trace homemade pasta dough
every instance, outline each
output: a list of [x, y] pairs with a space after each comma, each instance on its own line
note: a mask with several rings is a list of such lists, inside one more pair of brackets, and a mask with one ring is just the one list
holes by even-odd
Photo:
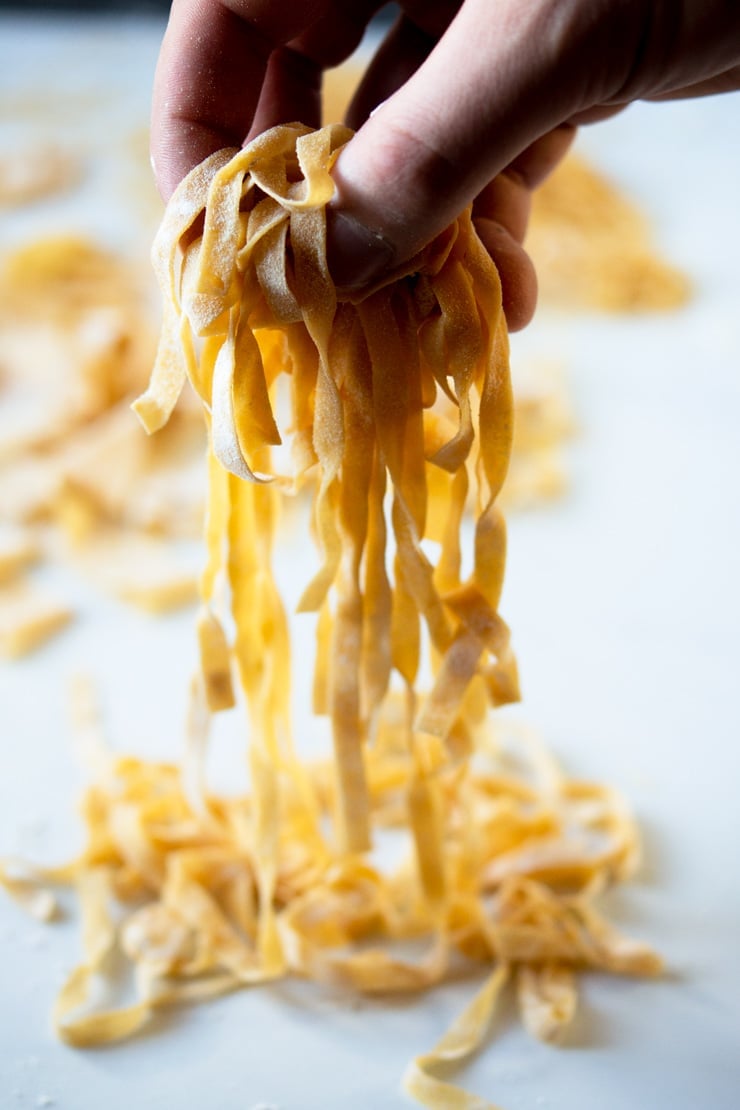
[[[78, 861], [44, 875], [5, 863], [0, 880], [41, 918], [54, 915], [54, 903], [38, 886], [41, 879], [76, 882], [83, 908], [84, 958], [61, 990], [53, 1016], [59, 1036], [78, 1047], [130, 1036], [146, 1024], [157, 1008], [293, 973], [372, 994], [421, 991], [463, 965], [488, 977], [468, 1008], [432, 1051], [413, 1061], [406, 1089], [430, 1107], [491, 1105], [451, 1085], [446, 1070], [479, 1047], [502, 988], [513, 983], [524, 1023], [536, 1036], [555, 1040], [574, 1014], [579, 967], [638, 975], [658, 973], [660, 962], [650, 949], [617, 935], [591, 904], [601, 889], [632, 874], [640, 856], [637, 830], [619, 798], [605, 787], [566, 778], [526, 731], [507, 739], [507, 727], [490, 709], [518, 699], [518, 677], [508, 629], [499, 612], [507, 537], [497, 503], [513, 439], [507, 340], [498, 275], [466, 212], [422, 253], [375, 287], [353, 296], [335, 288], [326, 264], [326, 206], [334, 190], [329, 170], [349, 131], [336, 125], [317, 132], [295, 124], [271, 130], [241, 150], [221, 151], [193, 171], [172, 197], [153, 253], [165, 297], [164, 330], [150, 386], [134, 407], [149, 432], [164, 426], [188, 377], [202, 402], [209, 433], [207, 544], [198, 632], [202, 666], [193, 680], [187, 754], [181, 767], [112, 756], [103, 745], [88, 693], [78, 694], [78, 730], [94, 780], [84, 802], [88, 844]], [[331, 720], [333, 759], [299, 762], [291, 740], [288, 621], [270, 567], [281, 501], [315, 474], [312, 517], [321, 566], [305, 587], [300, 608], [317, 614], [313, 709]], [[244, 699], [248, 713], [249, 796], [224, 799], [206, 789], [203, 766], [209, 719]], [[92, 1009], [92, 989], [117, 948], [131, 961], [138, 995], [133, 1004]], [[400, 866], [384, 869], [368, 851], [380, 828], [392, 831], [409, 853]], [[466, 548], [462, 520], [469, 503], [476, 516]]]

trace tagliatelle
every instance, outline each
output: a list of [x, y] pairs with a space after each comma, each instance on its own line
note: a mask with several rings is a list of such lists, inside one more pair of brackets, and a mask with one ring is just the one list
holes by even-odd
[[0, 588], [18, 576], [23, 571], [36, 562], [40, 555], [39, 546], [29, 534], [23, 529], [10, 527], [4, 527], [0, 523]]
[[[99, 588], [143, 609], [158, 612], [193, 603], [197, 596], [197, 576], [183, 549], [175, 551], [171, 539], [197, 536], [202, 528], [205, 485], [201, 468], [205, 437], [196, 399], [180, 406], [165, 434], [148, 440], [131, 416], [130, 403], [146, 384], [157, 342], [145, 283], [137, 268], [115, 254], [77, 236], [59, 235], [35, 240], [8, 253], [0, 262], [0, 655], [14, 658], [37, 650], [63, 630], [73, 613], [80, 615], [80, 595], [73, 582], [80, 571]], [[59, 604], [44, 599], [33, 581], [51, 561], [71, 574]], [[28, 569], [27, 588], [21, 593], [5, 588]]]
[[[165, 325], [150, 388], [134, 407], [150, 432], [162, 427], [187, 376], [202, 399], [210, 434], [207, 553], [198, 630], [202, 667], [193, 682], [187, 754], [182, 768], [109, 755], [101, 744], [91, 709], [83, 704], [81, 728], [94, 779], [83, 806], [89, 841], [79, 860], [47, 878], [78, 882], [84, 913], [84, 958], [56, 1000], [55, 1028], [67, 1042], [81, 1046], [130, 1036], [159, 1008], [294, 973], [366, 993], [413, 992], [438, 983], [458, 961], [489, 970], [487, 983], [436, 1048], [414, 1061], [407, 1089], [430, 1107], [490, 1105], [452, 1086], [441, 1072], [479, 1048], [505, 982], [515, 983], [526, 1025], [551, 1040], [575, 1011], [575, 968], [604, 968], [619, 974], [655, 974], [661, 965], [652, 951], [611, 931], [590, 903], [600, 889], [631, 874], [639, 858], [638, 832], [618, 797], [604, 787], [568, 780], [525, 733], [511, 746], [489, 708], [518, 699], [518, 677], [508, 629], [499, 613], [506, 549], [505, 526], [496, 502], [505, 476], [513, 433], [507, 338], [498, 276], [466, 213], [415, 259], [361, 296], [336, 290], [326, 265], [326, 205], [333, 192], [330, 171], [347, 129], [291, 126], [270, 130], [240, 151], [219, 152], [191, 173], [173, 196], [154, 248], [155, 265], [165, 296]], [[303, 592], [300, 608], [318, 614], [314, 707], [331, 718], [334, 760], [302, 764], [294, 754], [290, 732], [288, 622], [270, 567], [281, 498], [315, 468], [318, 472], [312, 513], [322, 564]], [[220, 798], [205, 789], [203, 765], [210, 716], [235, 702], [234, 671], [249, 711], [249, 796]], [[136, 972], [134, 1004], [90, 1013], [90, 987], [118, 947]], [[366, 853], [378, 828], [395, 830], [410, 850], [402, 865], [386, 872]], [[469, 551], [463, 551], [462, 517], [471, 498], [477, 515]], [[439, 395], [454, 403], [455, 421], [434, 405]], [[276, 463], [290, 437], [293, 469]], [[397, 943], [417, 943], [417, 959], [398, 954]], [[280, 419], [280, 390], [290, 396], [290, 418]], [[422, 697], [419, 674], [432, 672], [431, 690]]]
[[[270, 448], [281, 442], [270, 398], [279, 374], [294, 376], [294, 413], [313, 418], [310, 446], [303, 435], [300, 446], [306, 461], [320, 464], [314, 522], [325, 562], [304, 593], [301, 609], [320, 611], [336, 586], [329, 702], [335, 745], [340, 833], [345, 849], [360, 852], [371, 845], [363, 737], [372, 733], [394, 668], [412, 690], [419, 664], [418, 650], [408, 653], [421, 619], [442, 662], [428, 707], [408, 736], [420, 769], [419, 793], [430, 733], [445, 742], [460, 715], [462, 696], [476, 673], [494, 665], [514, 673], [505, 633], [490, 641], [492, 622], [505, 629], [496, 612], [503, 570], [503, 544], [480, 540], [472, 579], [462, 584], [457, 567], [442, 590], [422, 546], [426, 531], [428, 470], [435, 467], [454, 474], [466, 467], [473, 444], [474, 408], [480, 412], [478, 443], [480, 536], [492, 516], [510, 453], [512, 421], [506, 332], [497, 273], [475, 234], [469, 213], [401, 272], [357, 301], [337, 296], [324, 259], [325, 207], [334, 189], [328, 170], [347, 130], [332, 126], [316, 133], [297, 126], [270, 131], [241, 152], [219, 152], [195, 171], [177, 191], [155, 246], [155, 263], [166, 298], [165, 328], [150, 388], [134, 407], [150, 432], [164, 422], [188, 373], [210, 416], [213, 454], [234, 476], [265, 482], [270, 476]], [[395, 582], [388, 581], [382, 545], [370, 565], [365, 549], [388, 482], [392, 493], [391, 526], [396, 545]], [[439, 389], [456, 400], [460, 421], [447, 440], [430, 448], [424, 417]], [[277, 494], [232, 487], [231, 501], [250, 502], [235, 515], [258, 514]], [[179, 258], [180, 241], [203, 213], [204, 231]], [[230, 580], [235, 595], [250, 572], [247, 561]], [[363, 610], [377, 613], [380, 603], [384, 621], [370, 626]], [[467, 596], [461, 611], [456, 594]]]
[[5, 659], [19, 658], [32, 651], [69, 623], [73, 616], [73, 610], [68, 606], [33, 590], [22, 580], [7, 587], [0, 587], [0, 658]]
[[662, 258], [653, 240], [648, 222], [637, 206], [610, 181], [578, 156], [570, 153], [535, 193], [526, 244], [535, 264], [542, 301], [570, 309], [593, 309], [627, 313], [674, 310], [685, 305], [692, 295], [691, 282], [686, 274]]

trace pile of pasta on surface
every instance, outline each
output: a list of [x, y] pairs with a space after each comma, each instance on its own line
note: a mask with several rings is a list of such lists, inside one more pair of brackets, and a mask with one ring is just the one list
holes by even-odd
[[[607, 788], [566, 777], [527, 731], [516, 732], [495, 710], [520, 696], [508, 627], [499, 612], [507, 536], [498, 503], [512, 444], [512, 399], [499, 278], [467, 212], [411, 262], [359, 296], [334, 287], [326, 262], [326, 207], [333, 194], [331, 165], [350, 132], [335, 125], [316, 132], [293, 124], [267, 132], [243, 149], [218, 152], [191, 173], [172, 198], [153, 252], [165, 299], [164, 323], [153, 378], [134, 408], [150, 433], [167, 423], [188, 377], [203, 405], [209, 444], [205, 564], [197, 629], [201, 666], [193, 679], [186, 753], [181, 767], [113, 756], [101, 742], [92, 707], [83, 699], [80, 724], [95, 777], [83, 805], [89, 838], [80, 859], [53, 872], [1, 873], [6, 886], [44, 917], [55, 909], [39, 880], [75, 882], [81, 895], [85, 953], [57, 998], [54, 1023], [62, 1038], [80, 1047], [130, 1036], [147, 1025], [158, 1008], [293, 974], [375, 995], [422, 991], [462, 968], [486, 975], [483, 987], [437, 1046], [410, 1065], [406, 1089], [427, 1106], [484, 1105], [451, 1084], [444, 1071], [480, 1046], [502, 988], [512, 983], [525, 1024], [539, 1038], [556, 1039], [576, 1012], [576, 971], [593, 967], [621, 974], [655, 975], [661, 964], [650, 948], [620, 936], [597, 911], [593, 900], [608, 886], [632, 875], [639, 861], [639, 834], [621, 799]], [[312, 709], [330, 720], [332, 760], [299, 761], [291, 733], [289, 621], [271, 570], [283, 499], [308, 484], [312, 491], [312, 529], [321, 559], [298, 607], [317, 616]], [[245, 797], [221, 797], [206, 787], [203, 766], [211, 717], [238, 707], [245, 710], [250, 789]], [[100, 1008], [92, 1000], [114, 950], [126, 955], [136, 980], [136, 1002]], [[387, 868], [371, 850], [379, 829], [395, 831], [407, 854]]]
[[531, 219], [525, 245], [532, 257], [538, 274], [540, 298], [544, 304], [570, 310], [598, 310], [616, 313], [636, 313], [672, 311], [685, 306], [692, 296], [691, 282], [687, 274], [661, 256], [646, 217], [629, 197], [579, 155], [570, 153], [534, 194]]

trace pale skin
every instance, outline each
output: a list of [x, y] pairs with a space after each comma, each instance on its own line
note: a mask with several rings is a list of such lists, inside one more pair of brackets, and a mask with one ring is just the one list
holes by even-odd
[[[358, 132], [341, 154], [334, 171], [337, 193], [330, 210], [328, 250], [332, 273], [340, 285], [357, 286], [418, 251], [473, 201], [477, 229], [501, 272], [507, 320], [513, 331], [530, 321], [536, 302], [536, 276], [522, 245], [533, 191], [563, 157], [579, 124], [605, 118], [635, 100], [698, 96], [740, 89], [740, 3], [736, 0], [409, 0], [366, 72], [346, 120]], [[381, 3], [363, 0], [174, 0], [156, 74], [152, 122], [152, 155], [158, 186], [166, 200], [190, 168], [219, 148], [239, 145], [272, 125], [298, 120], [315, 127], [321, 122], [321, 73], [350, 56]]]

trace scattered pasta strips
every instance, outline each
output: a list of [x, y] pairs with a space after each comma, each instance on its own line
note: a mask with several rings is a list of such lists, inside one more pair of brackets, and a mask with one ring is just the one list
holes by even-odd
[[[131, 415], [130, 402], [146, 385], [157, 343], [147, 291], [138, 269], [119, 256], [73, 235], [37, 238], [0, 258], [0, 654], [14, 658], [37, 650], [65, 628], [77, 610], [79, 595], [73, 584], [80, 572], [98, 588], [152, 612], [192, 603], [197, 595], [197, 573], [184, 563], [171, 539], [197, 537], [202, 531], [204, 488], [202, 461], [205, 438], [197, 402], [180, 405], [165, 434], [148, 441]], [[72, 606], [53, 604], [41, 594], [36, 581], [52, 561], [70, 571]], [[16, 589], [18, 576], [26, 572], [23, 590]]]
[[593, 309], [619, 313], [633, 313], [675, 310], [685, 305], [692, 296], [691, 282], [686, 274], [662, 258], [655, 244], [647, 221], [639, 209], [604, 177], [576, 155], [570, 154], [535, 192], [527, 240], [527, 249], [535, 263], [542, 302], [571, 310]]
[[[190, 174], [172, 198], [153, 255], [165, 296], [165, 323], [151, 384], [134, 407], [149, 432], [164, 425], [188, 377], [203, 402], [210, 439], [207, 545], [198, 633], [202, 664], [193, 684], [188, 750], [182, 768], [111, 756], [101, 743], [89, 699], [82, 697], [80, 729], [95, 779], [85, 799], [88, 845], [78, 861], [45, 877], [78, 884], [84, 916], [85, 956], [60, 993], [55, 1010], [56, 1031], [70, 1044], [89, 1045], [129, 1036], [144, 1026], [157, 1008], [294, 973], [371, 994], [423, 991], [462, 963], [486, 971], [487, 981], [435, 1049], [415, 1060], [405, 1080], [408, 1091], [429, 1107], [485, 1105], [438, 1074], [479, 1047], [504, 984], [513, 983], [525, 1025], [537, 1036], [555, 1040], [574, 1013], [579, 968], [649, 976], [661, 967], [652, 950], [617, 935], [592, 906], [595, 893], [632, 873], [639, 858], [638, 832], [618, 796], [603, 787], [567, 779], [526, 733], [510, 748], [491, 708], [518, 699], [518, 680], [508, 629], [498, 612], [505, 560], [505, 526], [496, 502], [505, 476], [513, 432], [507, 337], [497, 273], [466, 213], [412, 262], [358, 298], [334, 288], [325, 262], [326, 206], [332, 195], [331, 166], [349, 132], [337, 126], [316, 132], [294, 125], [271, 130], [243, 149], [217, 153]], [[318, 614], [313, 708], [331, 719], [333, 760], [306, 764], [295, 756], [289, 729], [289, 625], [270, 569], [281, 498], [317, 470], [312, 521], [323, 562], [303, 593], [301, 608]], [[241, 686], [249, 717], [250, 796], [231, 799], [216, 796], [205, 787], [203, 764], [210, 716], [235, 706]], [[114, 948], [126, 953], [135, 974], [138, 998], [131, 1006], [90, 1011], [91, 992]], [[368, 854], [375, 828], [408, 840], [408, 859], [387, 874]], [[460, 523], [469, 500], [476, 511], [470, 554], [463, 551]], [[278, 394], [285, 387], [291, 399], [287, 432], [277, 426]], [[28, 879], [6, 871], [0, 879], [28, 900]], [[275, 466], [284, 436], [290, 436], [292, 469]], [[427, 660], [434, 679], [425, 697], [418, 688]], [[398, 953], [398, 941], [418, 944], [417, 960]]]

